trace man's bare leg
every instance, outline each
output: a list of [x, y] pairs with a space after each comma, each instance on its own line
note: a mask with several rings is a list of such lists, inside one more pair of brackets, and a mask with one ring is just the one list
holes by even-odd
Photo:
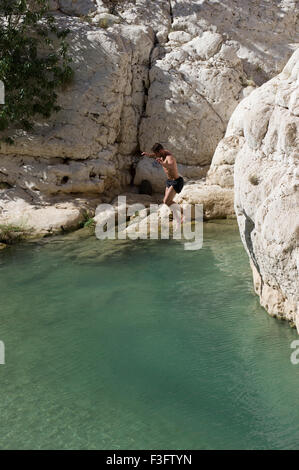
[[[176, 194], [176, 192], [172, 186], [168, 187], [170, 188], [166, 188], [164, 200], [163, 198], [164, 205], [165, 204], [169, 206], [170, 206], [173, 204], [175, 204], [173, 200]], [[173, 211], [173, 213], [177, 226], [178, 227], [183, 221], [183, 215], [181, 215], [181, 211], [179, 207], [178, 211], [176, 206]]]
[[171, 186], [168, 188], [166, 188], [165, 193], [164, 200], [163, 198], [163, 203], [167, 205], [168, 206], [172, 205], [174, 203], [173, 199], [174, 199], [176, 193], [173, 187]]

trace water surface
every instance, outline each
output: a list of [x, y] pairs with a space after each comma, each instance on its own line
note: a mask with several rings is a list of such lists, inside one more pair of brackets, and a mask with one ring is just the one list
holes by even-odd
[[0, 449], [299, 449], [299, 367], [290, 363], [290, 343], [299, 337], [286, 323], [270, 318], [261, 307], [253, 291], [249, 264], [234, 223], [206, 223], [204, 230], [204, 248], [198, 251], [185, 251], [179, 241], [156, 241], [102, 242], [78, 233], [33, 244], [9, 248], [0, 253], [0, 338], [6, 345], [6, 366], [0, 366]]

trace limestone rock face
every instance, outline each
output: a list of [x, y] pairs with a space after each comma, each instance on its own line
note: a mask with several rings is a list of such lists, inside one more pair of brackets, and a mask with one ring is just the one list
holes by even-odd
[[60, 10], [65, 13], [69, 15], [81, 16], [86, 15], [96, 10], [96, 2], [93, 0], [58, 0]]
[[170, 0], [171, 10], [171, 26], [167, 40], [153, 51], [146, 113], [141, 122], [140, 131], [140, 141], [142, 148], [148, 150], [156, 140], [166, 145], [176, 156], [180, 163], [192, 165], [205, 165], [210, 163], [218, 143], [224, 135], [229, 118], [240, 101], [260, 85], [280, 71], [299, 41], [296, 3], [292, 0], [287, 0], [275, 2], [268, 0], [261, 5], [261, 1], [233, 0], [214, 1], [202, 0]]
[[[7, 206], [11, 214], [10, 221], [18, 218], [18, 205], [25, 194], [29, 197], [30, 204], [25, 204], [27, 213], [35, 207], [43, 204], [44, 198], [49, 202], [49, 197], [62, 196], [78, 198], [80, 194], [86, 197], [110, 193], [111, 197], [130, 181], [129, 169], [132, 155], [138, 146], [138, 126], [144, 105], [144, 87], [148, 79], [148, 66], [154, 38], [152, 29], [142, 26], [118, 25], [105, 29], [91, 26], [74, 18], [57, 17], [60, 25], [71, 29], [70, 41], [75, 77], [74, 82], [68, 90], [59, 96], [59, 103], [63, 110], [56, 115], [52, 116], [50, 120], [37, 122], [32, 132], [17, 131], [14, 145], [1, 144], [0, 167], [0, 183], [8, 185], [10, 198], [13, 189], [16, 193], [15, 200], [18, 204], [8, 203], [5, 193], [1, 191], [0, 221], [6, 220]], [[43, 232], [49, 230], [45, 217], [40, 218], [44, 223], [43, 231], [37, 217], [27, 217], [35, 229]], [[59, 221], [60, 226], [68, 225]]]
[[[148, 149], [157, 141], [163, 144], [174, 153], [180, 163], [190, 165], [206, 165], [210, 163], [217, 144], [224, 134], [228, 120], [241, 98], [243, 87], [247, 80], [240, 61], [234, 53], [232, 60], [221, 57], [222, 39], [220, 35], [215, 33], [205, 32], [201, 38], [196, 38], [183, 45], [176, 43], [170, 45], [165, 56], [156, 60], [150, 71], [150, 85], [147, 104], [146, 113], [141, 122], [140, 131], [140, 143], [142, 147]], [[218, 48], [220, 48], [219, 55], [215, 57]]]
[[12, 187], [17, 186], [31, 193], [32, 197], [41, 193], [47, 195], [78, 193], [90, 193], [101, 194], [110, 184], [110, 189], [115, 185], [114, 178], [116, 174], [115, 165], [103, 156], [103, 159], [89, 159], [82, 161], [77, 161], [58, 159], [49, 160], [44, 158], [20, 157], [3, 156], [1, 159], [1, 168], [0, 181], [5, 178], [5, 183]]
[[59, 104], [63, 109], [46, 122], [37, 122], [32, 133], [19, 133], [13, 146], [1, 144], [1, 154], [24, 155], [49, 158], [58, 157], [82, 160], [89, 158], [101, 158], [101, 151], [110, 152], [112, 160], [117, 152], [127, 155], [136, 149], [138, 124], [143, 107], [144, 83], [148, 77], [148, 61], [153, 42], [152, 32], [145, 27], [116, 25], [108, 31], [90, 26], [75, 19], [60, 19], [61, 24], [71, 29], [70, 41], [75, 79], [71, 87], [59, 97]]
[[188, 32], [193, 37], [201, 35], [203, 31], [212, 31], [221, 34], [224, 39], [231, 41], [236, 47], [238, 57], [242, 60], [245, 73], [258, 85], [280, 72], [298, 42], [298, 5], [295, 0], [266, 0], [262, 2], [258, 0], [212, 0], [193, 0], [189, 1], [181, 0], [171, 0], [173, 14], [172, 30]]
[[168, 35], [171, 25], [171, 2], [167, 0], [101, 0], [105, 5], [109, 7], [110, 11], [124, 19], [128, 24], [143, 25], [150, 26], [155, 32], [157, 40], [161, 45], [168, 41]]
[[233, 179], [235, 159], [240, 146], [240, 142], [242, 141], [243, 137], [233, 134], [229, 136], [227, 131], [226, 135], [219, 143], [214, 154], [213, 158], [208, 174], [207, 180], [209, 184], [215, 184], [220, 186], [224, 188], [229, 188], [233, 189], [234, 183]]
[[299, 48], [293, 55], [281, 73], [251, 94], [244, 104], [237, 108], [233, 117], [235, 136], [240, 137], [235, 166], [234, 180], [235, 188], [235, 207], [242, 240], [250, 258], [254, 276], [255, 289], [260, 298], [261, 303], [270, 314], [283, 317], [298, 324], [298, 261], [298, 249], [297, 244], [299, 229], [298, 211], [299, 199], [298, 191], [299, 129]]
[[[130, 182], [130, 167], [136, 152], [149, 150], [155, 141], [161, 141], [173, 152], [181, 166], [180, 171], [187, 181], [204, 177], [219, 141], [235, 135], [234, 129], [226, 128], [231, 115], [242, 99], [248, 100], [255, 89], [279, 71], [290, 56], [298, 41], [297, 14], [298, 8], [294, 0], [254, 0], [250, 2], [243, 0], [97, 0], [51, 0], [50, 5], [60, 26], [70, 28], [69, 41], [75, 75], [73, 84], [59, 96], [60, 112], [47, 121], [38, 120], [32, 132], [18, 132], [13, 146], [0, 144], [0, 182], [28, 195], [36, 204], [42, 204], [43, 198], [99, 194], [112, 197]], [[233, 152], [229, 141], [224, 141], [216, 152], [207, 183], [219, 186], [217, 193], [232, 186]], [[164, 190], [164, 179], [148, 164], [143, 161], [138, 165], [136, 178], [148, 179], [158, 192]], [[287, 88], [281, 91], [279, 101], [284, 104], [288, 94]], [[262, 108], [257, 111], [262, 114], [269, 112]]]
[[189, 182], [184, 187], [181, 193], [175, 196], [175, 202], [182, 204], [187, 203], [192, 205], [199, 204], [203, 204], [203, 215], [205, 220], [223, 218], [234, 218], [234, 197], [233, 192], [228, 188], [223, 188], [217, 185], [208, 185], [204, 182]]
[[129, 183], [130, 179], [129, 169], [132, 155], [138, 146], [138, 125], [144, 104], [144, 86], [148, 79], [148, 65], [150, 53], [153, 46], [153, 33], [151, 29], [143, 26], [117, 25], [107, 29], [93, 27], [74, 18], [57, 18], [62, 27], [68, 26], [71, 31], [70, 39], [75, 75], [74, 82], [68, 90], [58, 98], [62, 111], [52, 116], [50, 120], [37, 122], [32, 132], [17, 132], [14, 145], [2, 143], [0, 151], [0, 182], [27, 192], [34, 201], [40, 203], [42, 195], [49, 196], [75, 194], [117, 194], [121, 187]]

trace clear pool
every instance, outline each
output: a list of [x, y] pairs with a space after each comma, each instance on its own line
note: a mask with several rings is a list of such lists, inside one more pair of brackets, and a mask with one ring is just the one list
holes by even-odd
[[4, 341], [6, 350], [6, 365], [0, 365], [0, 449], [294, 449], [299, 449], [299, 367], [290, 363], [290, 343], [299, 337], [286, 323], [270, 318], [261, 307], [253, 292], [250, 268], [234, 222], [204, 224], [204, 249], [186, 252], [179, 241], [155, 241], [101, 242], [83, 232], [7, 249], [0, 253], [0, 340]]

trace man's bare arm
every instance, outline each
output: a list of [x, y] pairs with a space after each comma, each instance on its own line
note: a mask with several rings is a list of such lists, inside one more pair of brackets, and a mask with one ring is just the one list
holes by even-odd
[[143, 152], [141, 154], [142, 156], [155, 157], [156, 156], [155, 153], [151, 153]]
[[164, 161], [162, 158], [158, 158], [156, 159], [164, 168], [169, 169], [171, 168], [173, 163], [174, 159], [173, 157], [169, 155], [169, 157], [168, 155]]

